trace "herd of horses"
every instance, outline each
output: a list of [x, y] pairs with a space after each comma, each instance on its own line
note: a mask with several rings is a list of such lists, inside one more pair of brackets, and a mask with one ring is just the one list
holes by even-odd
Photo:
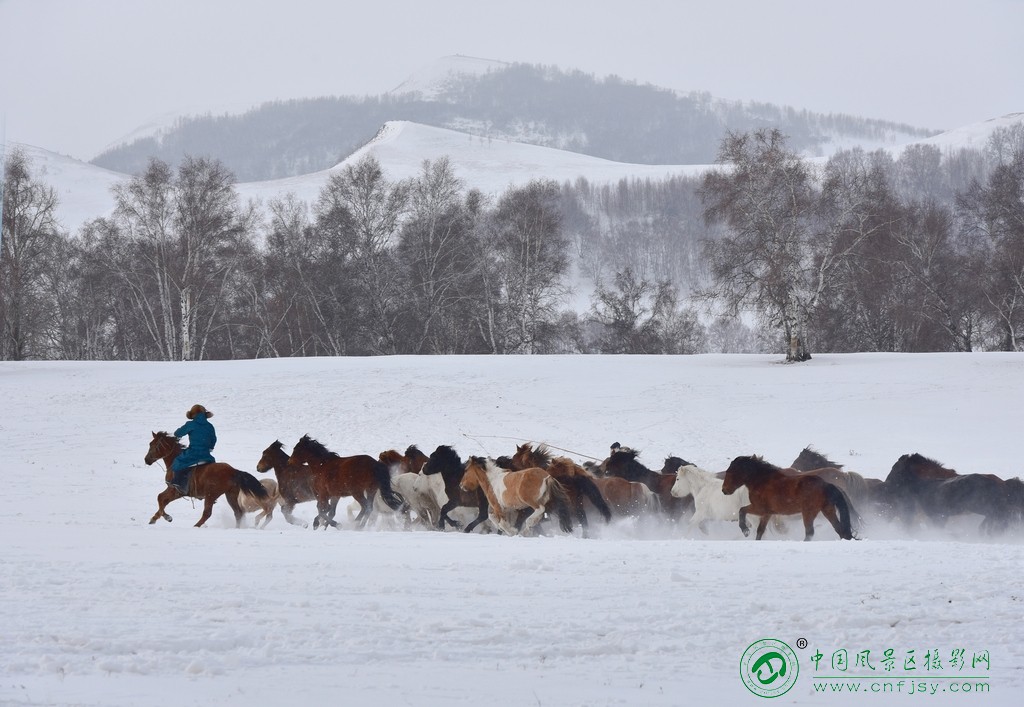
[[705, 534], [711, 521], [736, 522], [744, 535], [750, 534], [749, 516], [757, 516], [756, 539], [762, 539], [769, 523], [784, 533], [786, 516], [800, 516], [806, 541], [813, 537], [815, 519], [822, 514], [842, 540], [855, 538], [859, 528], [876, 518], [901, 523], [908, 529], [924, 525], [943, 527], [950, 518], [970, 514], [982, 517], [980, 530], [991, 536], [1024, 524], [1024, 483], [1018, 478], [1006, 480], [991, 474], [962, 474], [918, 453], [900, 456], [884, 481], [851, 472], [807, 446], [787, 468], [778, 467], [755, 455], [736, 457], [724, 472], [711, 473], [677, 456], [667, 457], [661, 470], [652, 470], [638, 461], [638, 451], [615, 443], [604, 461], [581, 463], [555, 454], [545, 444], [521, 443], [512, 455], [493, 459], [476, 455], [463, 459], [452, 446], [440, 445], [428, 456], [412, 444], [402, 453], [391, 449], [377, 455], [340, 456], [306, 434], [287, 453], [279, 440], [264, 449], [255, 470], [275, 474], [262, 479], [219, 461], [193, 468], [186, 495], [171, 484], [171, 464], [184, 447], [168, 432], [153, 432], [144, 463], [164, 462], [168, 487], [158, 495], [158, 510], [149, 521], [172, 520], [165, 510], [168, 503], [185, 495], [203, 500], [204, 506], [197, 528], [210, 518], [215, 501], [224, 495], [240, 528], [246, 512], [256, 513], [255, 526], [264, 528], [278, 506], [288, 523], [306, 525], [292, 513], [299, 503], [316, 502], [315, 527], [339, 527], [335, 518], [341, 498], [352, 498], [358, 506], [355, 524], [363, 528], [374, 514], [392, 514], [408, 527], [414, 524], [442, 530], [448, 527], [469, 532], [479, 528], [512, 535], [537, 533], [541, 523], [555, 520], [561, 533], [573, 533], [577, 524], [586, 538], [591, 520], [598, 517], [606, 523], [620, 517], [683, 524]]

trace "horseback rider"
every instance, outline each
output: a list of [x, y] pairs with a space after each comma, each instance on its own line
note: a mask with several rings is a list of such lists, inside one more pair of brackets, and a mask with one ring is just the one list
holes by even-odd
[[172, 466], [173, 478], [171, 484], [183, 495], [187, 494], [190, 469], [198, 465], [215, 462], [211, 453], [216, 443], [216, 434], [213, 426], [208, 419], [214, 415], [202, 405], [196, 403], [185, 413], [189, 421], [173, 432], [176, 439], [188, 435], [189, 445], [174, 460]]

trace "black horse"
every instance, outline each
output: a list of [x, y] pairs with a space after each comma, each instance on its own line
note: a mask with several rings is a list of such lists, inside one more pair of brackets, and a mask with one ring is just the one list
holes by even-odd
[[445, 490], [448, 500], [440, 509], [438, 527], [443, 530], [446, 522], [457, 529], [461, 524], [448, 516], [448, 512], [458, 506], [476, 506], [479, 512], [477, 517], [465, 527], [464, 532], [470, 532], [488, 517], [489, 504], [482, 490], [471, 492], [463, 491], [460, 486], [465, 472], [465, 467], [457, 452], [450, 446], [442, 445], [437, 447], [424, 464], [421, 470], [423, 474], [441, 474], [445, 485]]
[[1005, 530], [1009, 523], [1013, 509], [1013, 487], [1006, 481], [992, 474], [970, 474], [962, 475], [934, 460], [916, 453], [902, 455], [893, 466], [885, 481], [885, 490], [893, 509], [909, 526], [917, 514], [921, 513], [937, 526], [943, 526], [950, 517], [971, 513], [984, 516], [980, 529], [989, 534]]

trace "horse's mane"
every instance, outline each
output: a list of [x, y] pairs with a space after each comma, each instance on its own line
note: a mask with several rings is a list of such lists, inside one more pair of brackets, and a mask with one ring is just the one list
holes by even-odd
[[439, 445], [429, 456], [428, 461], [423, 468], [422, 472], [428, 474], [441, 473], [450, 475], [456, 471], [461, 473], [463, 468], [462, 461], [457, 452], [451, 446], [445, 445]]
[[[683, 466], [695, 466], [690, 462], [677, 456], [667, 456], [663, 466], [662, 473], [673, 473]], [[674, 471], [665, 471], [668, 469], [672, 469]]]
[[547, 446], [548, 445], [542, 443], [533, 450], [531, 455], [534, 459], [537, 466], [543, 468], [544, 468], [550, 464], [554, 455]]
[[737, 461], [742, 460], [745, 465], [752, 468], [758, 472], [765, 472], [769, 471], [776, 472], [781, 472], [781, 468], [767, 461], [762, 457], [758, 455], [752, 455], [748, 456], [742, 456], [737, 458]]
[[554, 476], [560, 472], [566, 476], [584, 476], [593, 478], [591, 472], [577, 464], [573, 460], [563, 456], [561, 457], [555, 457], [550, 460], [547, 470]]
[[494, 460], [496, 464], [502, 468], [508, 470], [512, 470], [513, 462], [511, 457], [503, 455], [498, 457]]
[[321, 459], [327, 459], [340, 458], [340, 455], [327, 449], [323, 444], [305, 434], [297, 444], [296, 447], [300, 446], [314, 456]]
[[179, 439], [172, 434], [165, 431], [161, 431], [156, 433], [157, 436], [161, 436], [167, 438], [172, 441], [176, 444], [179, 450], [183, 450], [184, 446]]
[[270, 445], [269, 445], [268, 449], [273, 449], [279, 451], [283, 451], [283, 444], [280, 440], [276, 440]]
[[[832, 461], [808, 444], [799, 454], [790, 467], [803, 471], [829, 467], [830, 468], [842, 469], [843, 465], [839, 463]], [[800, 462], [805, 461], [806, 465]]]
[[408, 446], [404, 454], [405, 457], [408, 457], [416, 455], [418, 456], [423, 454], [419, 449], [417, 445], [413, 444]]

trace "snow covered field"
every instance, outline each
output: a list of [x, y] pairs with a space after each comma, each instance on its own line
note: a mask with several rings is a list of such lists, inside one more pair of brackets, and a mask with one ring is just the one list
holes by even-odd
[[[168, 507], [176, 521], [149, 526], [164, 473], [143, 463], [151, 431], [174, 430], [197, 401], [215, 411], [218, 459], [252, 471], [264, 447], [279, 438], [288, 450], [306, 432], [341, 454], [452, 444], [463, 454], [509, 454], [518, 441], [544, 441], [582, 456], [603, 457], [614, 440], [641, 450], [640, 460], [654, 469], [671, 453], [718, 472], [736, 455], [756, 453], [785, 466], [808, 444], [865, 476], [884, 477], [900, 454], [918, 451], [962, 472], [1019, 476], [1024, 358], [1013, 354], [925, 355], [819, 355], [805, 365], [782, 365], [775, 356], [611, 357], [398, 357], [181, 363], [0, 363], [0, 434], [5, 482], [0, 510], [0, 704], [113, 705], [275, 705], [316, 703], [398, 705], [597, 705], [764, 704], [740, 681], [740, 655], [759, 638], [777, 638], [795, 649], [800, 677], [775, 703], [1017, 705], [1024, 690], [1024, 531], [991, 540], [977, 536], [978, 517], [962, 517], [942, 531], [869, 525], [858, 542], [840, 542], [823, 522], [811, 544], [769, 534], [761, 544], [742, 537], [734, 524], [720, 524], [706, 537], [675, 527], [616, 522], [587, 539], [565, 536], [526, 538], [376, 528], [354, 531], [344, 512], [342, 530], [320, 531], [287, 525], [279, 512], [266, 530], [236, 529], [222, 499], [206, 529], [191, 528], [202, 508], [180, 499]], [[832, 671], [833, 654], [848, 651], [848, 672]], [[865, 650], [874, 671], [853, 664]], [[296, 514], [311, 520], [313, 504], [302, 504]], [[889, 648], [897, 663], [890, 672], [882, 661]], [[924, 664], [936, 651], [942, 667]]]

